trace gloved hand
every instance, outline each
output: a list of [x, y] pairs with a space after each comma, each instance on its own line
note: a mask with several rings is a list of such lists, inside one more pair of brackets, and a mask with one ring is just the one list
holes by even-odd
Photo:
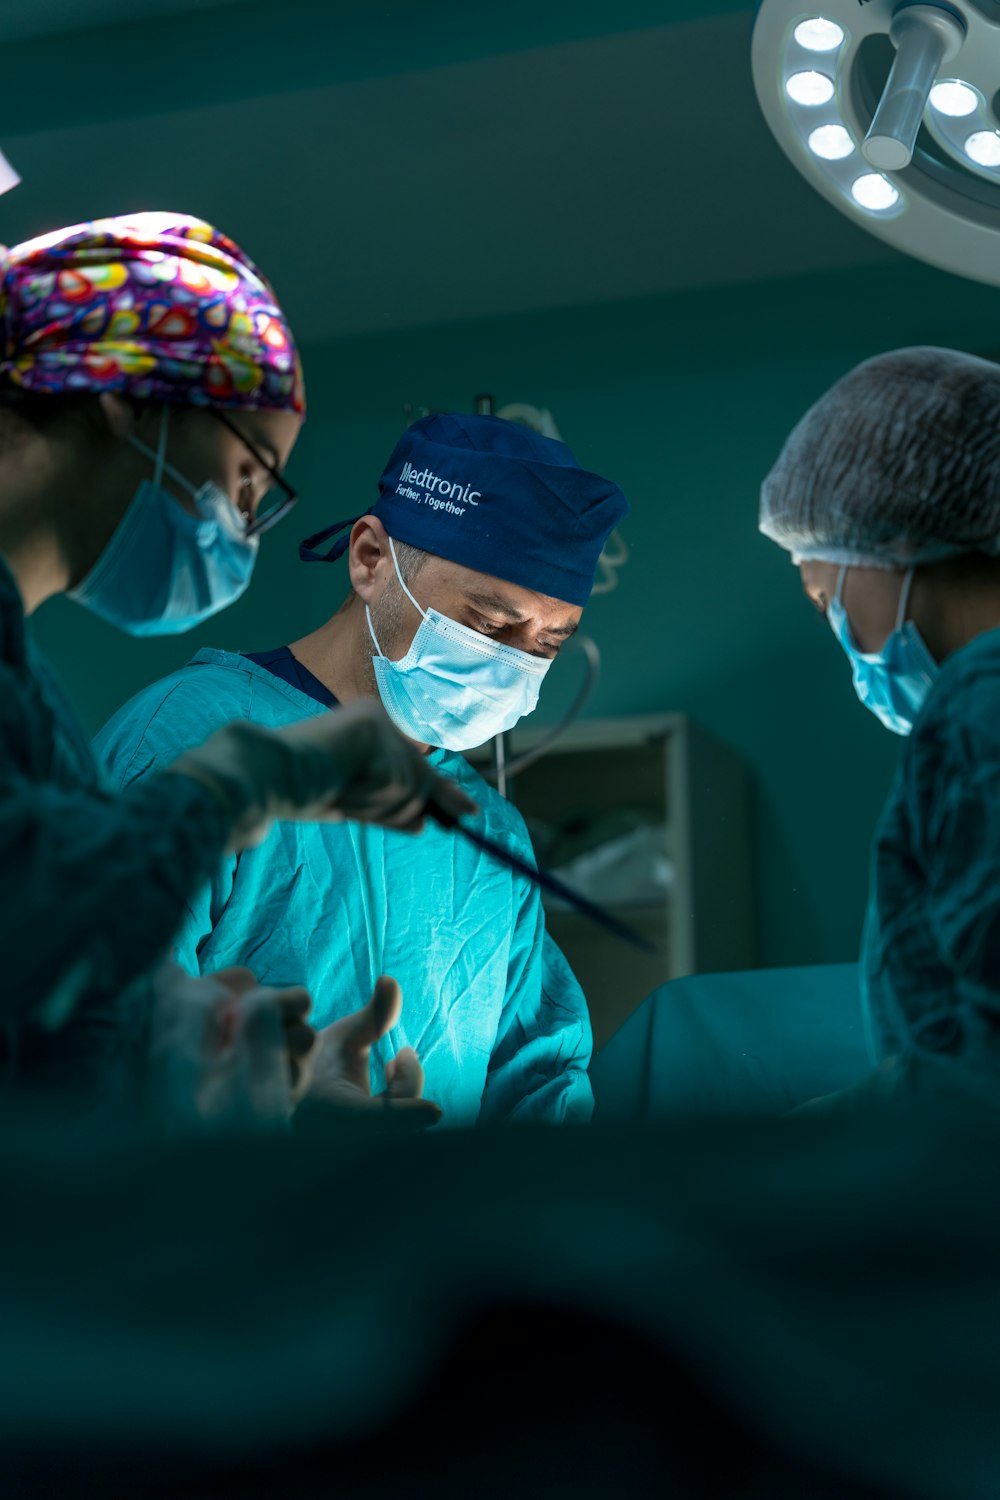
[[300, 987], [261, 987], [250, 970], [236, 967], [197, 977], [188, 976], [176, 963], [164, 962], [152, 977], [152, 999], [145, 1084], [145, 1106], [151, 1120], [164, 1129], [251, 1128], [286, 1127], [293, 1107], [307, 1083], [316, 1034], [306, 1019], [311, 1004], [308, 992]]
[[224, 726], [196, 749], [186, 752], [168, 769], [208, 784], [224, 804], [232, 817], [233, 830], [228, 847], [231, 852], [260, 842], [273, 821], [338, 821], [347, 818], [418, 832], [430, 796], [447, 811], [461, 817], [477, 811], [476, 805], [451, 779], [438, 776], [418, 749], [397, 731], [377, 701], [361, 699], [334, 710], [272, 731], [240, 720]]
[[381, 976], [367, 1005], [320, 1030], [310, 1060], [310, 1074], [306, 1088], [293, 1118], [295, 1128], [300, 1130], [346, 1112], [389, 1112], [396, 1120], [419, 1129], [435, 1125], [443, 1113], [437, 1105], [423, 1098], [424, 1071], [413, 1048], [402, 1048], [386, 1067], [386, 1090], [376, 1097], [371, 1094], [370, 1048], [398, 1022], [402, 1007], [400, 984], [390, 977]]
[[312, 998], [303, 986], [260, 987], [253, 972], [243, 966], [232, 966], [203, 977], [223, 987], [232, 998], [229, 1004], [221, 1004], [214, 1012], [210, 1050], [220, 1055], [233, 1046], [240, 1029], [251, 1042], [258, 1032], [268, 1040], [276, 1057], [274, 1065], [286, 1070], [290, 1104], [294, 1107], [304, 1092], [310, 1078], [311, 1056], [319, 1035], [307, 1020]]

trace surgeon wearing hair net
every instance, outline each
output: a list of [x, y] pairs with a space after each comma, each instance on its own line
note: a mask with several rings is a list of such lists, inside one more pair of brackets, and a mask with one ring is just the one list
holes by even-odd
[[[223, 1114], [226, 1035], [251, 1016], [253, 1035], [286, 1046], [293, 1070], [305, 1061], [312, 1041], [302, 989], [261, 990], [245, 967], [198, 983], [162, 961], [190, 903], [226, 851], [237, 852], [262, 838], [277, 819], [358, 817], [401, 827], [417, 823], [432, 791], [465, 812], [472, 804], [431, 769], [372, 703], [282, 729], [207, 720], [167, 773], [117, 796], [103, 784], [75, 715], [30, 641], [25, 617], [59, 592], [137, 637], [184, 631], [234, 601], [249, 583], [261, 540], [296, 498], [281, 473], [304, 419], [304, 393], [296, 347], [270, 284], [234, 242], [200, 220], [172, 213], [140, 213], [71, 226], [0, 252], [0, 836], [2, 984], [0, 988], [0, 1086], [75, 1112], [108, 1111], [133, 1116], [153, 1099], [179, 1098], [177, 1090], [148, 1088], [151, 1058], [161, 1042], [169, 1057], [164, 1075], [179, 1080], [181, 1052], [191, 1063], [190, 1113], [195, 1118], [208, 1091]], [[365, 1050], [377, 1015], [391, 1020], [399, 999], [382, 987], [338, 1055]], [[223, 1070], [206, 1079], [201, 1064], [214, 1057]]]
[[1000, 366], [957, 351], [925, 347], [899, 350], [865, 362], [839, 382], [800, 420], [762, 486], [760, 529], [790, 553], [809, 599], [824, 615], [849, 661], [858, 697], [888, 730], [904, 737], [898, 771], [875, 838], [862, 970], [872, 1055], [902, 1086], [960, 1088], [1000, 1101]]
[[[330, 525], [299, 548], [304, 562], [345, 565], [351, 592], [333, 617], [290, 645], [246, 654], [202, 650], [184, 670], [140, 694], [114, 718], [97, 740], [115, 782], [123, 787], [176, 758], [211, 722], [241, 716], [249, 726], [307, 725], [331, 706], [381, 701], [392, 720], [432, 766], [480, 804], [478, 828], [530, 860], [529, 836], [517, 810], [483, 781], [462, 754], [531, 713], [552, 660], [577, 627], [606, 538], [628, 508], [615, 484], [581, 467], [567, 446], [495, 417], [436, 414], [413, 423], [388, 459], [371, 511]], [[409, 1043], [425, 1069], [427, 1093], [452, 1124], [505, 1120], [573, 1121], [589, 1117], [591, 1029], [581, 989], [547, 933], [537, 888], [447, 830], [431, 826], [415, 841], [388, 830], [345, 826], [279, 827], [256, 848], [221, 863], [189, 912], [177, 952], [190, 972], [249, 960], [268, 983], [304, 982], [313, 996], [315, 1022], [337, 1024], [383, 970], [401, 980], [406, 1002], [405, 1014], [372, 1054], [377, 1079]]]

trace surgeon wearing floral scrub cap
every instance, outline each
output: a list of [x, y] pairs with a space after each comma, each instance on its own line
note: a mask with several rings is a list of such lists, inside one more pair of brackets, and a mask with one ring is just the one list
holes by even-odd
[[[315, 1036], [304, 1020], [310, 999], [301, 989], [261, 990], [246, 969], [192, 981], [164, 959], [190, 899], [223, 854], [259, 840], [273, 820], [350, 818], [416, 828], [432, 790], [458, 813], [471, 807], [373, 708], [324, 716], [289, 732], [227, 725], [142, 786], [116, 797], [102, 785], [81, 727], [27, 634], [26, 615], [60, 592], [134, 636], [185, 631], [235, 600], [249, 584], [261, 539], [296, 501], [282, 473], [305, 416], [304, 388], [295, 342], [270, 284], [234, 242], [201, 220], [172, 213], [139, 213], [72, 226], [0, 252], [0, 939], [6, 967], [0, 994], [0, 1096], [27, 1094], [64, 1113], [186, 1112], [199, 1124], [212, 1109], [224, 1116], [234, 1099], [205, 1070], [224, 1076], [235, 1037], [265, 1038], [278, 1087], [266, 1091], [271, 1112], [281, 1116], [304, 1083]], [[392, 1022], [396, 997], [382, 987], [345, 1043], [346, 1053]], [[423, 1113], [417, 1060], [402, 1056], [392, 1080], [393, 1103]], [[188, 1090], [177, 1090], [179, 1037], [196, 1062]]]

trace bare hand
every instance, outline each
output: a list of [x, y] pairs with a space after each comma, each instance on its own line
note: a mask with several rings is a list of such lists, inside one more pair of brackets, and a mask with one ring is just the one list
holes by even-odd
[[437, 1105], [423, 1098], [424, 1072], [414, 1049], [405, 1047], [386, 1065], [386, 1091], [373, 1097], [371, 1091], [370, 1048], [394, 1027], [402, 1011], [402, 994], [397, 981], [385, 975], [378, 980], [371, 998], [365, 1006], [319, 1031], [311, 1078], [296, 1117], [327, 1111], [386, 1111], [419, 1129], [436, 1124], [443, 1113]]

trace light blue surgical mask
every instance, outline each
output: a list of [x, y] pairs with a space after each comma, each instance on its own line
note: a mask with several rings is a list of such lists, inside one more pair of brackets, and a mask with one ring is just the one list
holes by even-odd
[[366, 619], [377, 654], [373, 659], [377, 688], [387, 713], [402, 733], [419, 742], [458, 751], [470, 749], [507, 730], [536, 707], [541, 683], [552, 662], [491, 640], [432, 609], [423, 610], [403, 581], [391, 538], [392, 559], [401, 587], [422, 617], [408, 653], [399, 661], [388, 660], [382, 653], [366, 604]]
[[[127, 442], [154, 462], [153, 478], [141, 482], [123, 518], [97, 562], [77, 587], [69, 591], [70, 597], [133, 636], [164, 635], [187, 631], [236, 600], [249, 584], [258, 551], [258, 537], [245, 535], [246, 522], [222, 489], [210, 480], [197, 489], [165, 460], [169, 409], [164, 406], [156, 451], [130, 434]], [[162, 484], [165, 474], [192, 497], [197, 514], [191, 514]]]
[[863, 653], [856, 644], [841, 600], [847, 567], [840, 567], [835, 596], [827, 608], [828, 621], [851, 662], [855, 689], [859, 699], [892, 732], [903, 735], [909, 734], [938, 674], [939, 668], [914, 623], [905, 619], [914, 571], [911, 567], [904, 577], [895, 627], [879, 652]]

